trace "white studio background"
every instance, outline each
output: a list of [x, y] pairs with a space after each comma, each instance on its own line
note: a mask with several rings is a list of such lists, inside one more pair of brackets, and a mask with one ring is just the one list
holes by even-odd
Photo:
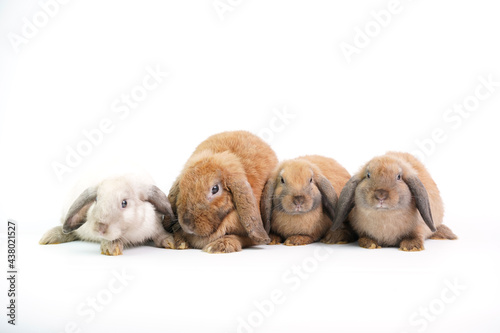
[[216, 0], [194, 1], [37, 1], [0, 1], [0, 217], [3, 226], [8, 218], [18, 221], [21, 232], [39, 238], [44, 231], [58, 223], [65, 194], [82, 175], [110, 160], [126, 160], [139, 163], [151, 173], [165, 193], [198, 143], [210, 135], [221, 131], [245, 129], [266, 138], [281, 160], [307, 154], [319, 154], [335, 158], [352, 173], [372, 157], [390, 150], [415, 152], [424, 161], [441, 190], [446, 207], [445, 222], [461, 237], [474, 230], [478, 235], [498, 233], [499, 205], [498, 149], [500, 140], [500, 76], [499, 5], [491, 1], [296, 1]]

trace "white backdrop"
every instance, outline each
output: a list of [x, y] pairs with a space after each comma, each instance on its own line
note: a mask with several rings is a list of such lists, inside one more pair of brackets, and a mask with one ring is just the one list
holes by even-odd
[[[452, 245], [469, 254], [468, 235], [488, 247], [498, 229], [498, 160], [500, 89], [499, 6], [490, 1], [288, 1], [220, 0], [190, 1], [38, 1], [2, 1], [0, 7], [0, 221], [17, 220], [21, 236], [32, 237], [25, 251], [38, 252], [38, 260], [50, 262], [61, 253], [57, 247], [40, 247], [35, 243], [45, 230], [57, 224], [64, 195], [76, 180], [105, 161], [118, 159], [138, 162], [150, 171], [160, 187], [166, 192], [196, 145], [209, 135], [222, 131], [246, 129], [267, 139], [281, 160], [307, 154], [320, 154], [335, 158], [353, 174], [368, 159], [392, 149], [413, 152], [423, 159], [441, 191], [446, 208], [445, 221], [462, 240], [442, 243], [433, 251], [444, 251]], [[284, 310], [278, 326], [254, 325], [251, 330], [270, 331], [306, 327], [292, 322], [296, 312]], [[77, 243], [64, 245], [68, 254], [90, 245], [89, 260], [98, 260], [98, 245]], [[194, 258], [188, 270], [213, 259], [224, 268], [228, 264], [188, 250]], [[20, 309], [20, 322], [36, 322], [37, 317], [27, 306]], [[183, 329], [179, 317], [167, 318], [180, 331], [196, 331], [192, 318]], [[306, 323], [316, 331], [327, 331], [335, 327], [319, 320]], [[36, 276], [43, 267], [32, 264], [28, 253], [23, 266]], [[230, 275], [247, 270], [240, 253], [230, 258], [240, 263]], [[291, 250], [303, 259], [316, 245]], [[149, 317], [121, 329], [141, 327], [140, 322], [155, 322]], [[498, 277], [498, 264], [488, 263], [491, 275]], [[287, 257], [287, 248], [265, 249]], [[24, 304], [36, 305], [19, 284], [20, 291], [27, 298]], [[371, 312], [366, 326], [380, 322]], [[110, 320], [94, 327], [103, 329], [117, 322]], [[178, 258], [181, 269], [183, 257], [177, 252], [170, 258]], [[498, 246], [493, 246], [488, 254], [498, 255]], [[146, 254], [157, 249], [132, 249]], [[353, 246], [354, 256], [366, 254]], [[258, 266], [265, 275], [272, 268]], [[31, 278], [24, 273], [25, 289]], [[499, 296], [498, 286], [488, 293]], [[365, 265], [376, 253], [358, 263]], [[445, 285], [440, 278], [435, 291]], [[498, 302], [488, 306], [500, 311]], [[488, 325], [500, 326], [489, 317]], [[49, 327], [63, 332], [62, 325]], [[156, 331], [160, 326], [150, 324], [149, 328]], [[346, 321], [345, 328], [357, 329]], [[256, 256], [263, 251], [246, 252]], [[418, 261], [426, 272], [425, 261]], [[202, 298], [215, 295], [207, 291]], [[169, 256], [163, 251], [157, 257]], [[227, 331], [219, 327], [212, 331]]]

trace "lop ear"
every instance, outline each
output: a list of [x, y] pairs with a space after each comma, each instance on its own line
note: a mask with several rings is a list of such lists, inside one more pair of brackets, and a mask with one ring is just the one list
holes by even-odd
[[335, 230], [341, 227], [342, 223], [347, 219], [348, 215], [354, 206], [354, 202], [355, 192], [356, 188], [361, 180], [361, 178], [357, 176], [353, 176], [345, 185], [342, 190], [339, 197], [338, 201], [336, 205], [336, 214], [334, 222], [331, 230]]
[[163, 221], [164, 228], [169, 232], [173, 232], [179, 229], [176, 229], [176, 227], [180, 228], [180, 225], [175, 223], [178, 221], [177, 216], [177, 201], [179, 194], [180, 190], [179, 183], [179, 177], [178, 177], [173, 184], [170, 190], [168, 195], [168, 199], [170, 203], [172, 212], [172, 217], [173, 217], [171, 221]]
[[95, 202], [97, 195], [97, 187], [90, 187], [81, 193], [78, 198], [74, 201], [69, 210], [66, 216], [65, 221], [63, 225], [63, 233], [69, 233], [77, 229], [86, 222], [87, 213], [92, 204]]
[[252, 189], [245, 177], [241, 177], [231, 180], [226, 184], [232, 193], [233, 201], [240, 219], [240, 221], [244, 228], [247, 232], [249, 237], [257, 244], [269, 244], [270, 239], [265, 229], [264, 229], [258, 205], [253, 193]]
[[276, 177], [272, 176], [266, 183], [261, 196], [260, 205], [260, 209], [263, 223], [265, 231], [269, 234], [271, 225], [272, 212], [273, 204], [273, 200], [276, 184]]
[[315, 174], [314, 179], [315, 183], [319, 190], [322, 196], [322, 201], [323, 209], [332, 222], [335, 220], [335, 212], [334, 208], [337, 203], [338, 198], [335, 190], [333, 186], [327, 178], [320, 174]]
[[403, 178], [409, 188], [411, 193], [415, 200], [416, 206], [420, 213], [424, 221], [431, 231], [435, 232], [436, 230], [433, 220], [431, 212], [429, 199], [428, 194], [423, 184], [417, 176], [411, 176]]
[[168, 229], [173, 221], [174, 220], [174, 216], [169, 200], [165, 194], [156, 185], [152, 185], [147, 192], [147, 196], [145, 200], [151, 203], [155, 208], [159, 212], [164, 215], [163, 224], [166, 229]]
[[168, 195], [168, 199], [170, 203], [172, 211], [175, 217], [177, 214], [177, 209], [176, 204], [178, 196], [180, 191], [179, 182], [179, 178], [177, 178], [173, 184], [170, 190]]

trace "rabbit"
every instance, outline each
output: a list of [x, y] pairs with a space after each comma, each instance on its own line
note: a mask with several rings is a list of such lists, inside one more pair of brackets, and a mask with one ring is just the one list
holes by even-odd
[[[308, 244], [318, 241], [332, 226], [335, 214], [334, 209], [337, 199], [336, 189], [340, 190], [351, 177], [347, 170], [336, 161], [330, 158], [316, 155], [310, 155], [284, 161], [275, 169], [265, 186], [261, 200], [261, 207], [262, 217], [266, 226], [271, 226], [265, 231], [270, 232], [271, 244], [278, 244], [285, 240], [283, 244], [291, 246]], [[357, 238], [355, 234], [346, 224], [341, 230], [331, 231], [337, 243], [353, 241]]]
[[163, 224], [168, 226], [174, 217], [170, 204], [166, 195], [154, 184], [150, 178], [135, 174], [122, 175], [106, 178], [94, 186], [90, 186], [80, 194], [61, 218], [62, 226], [58, 226], [51, 229], [44, 234], [39, 243], [43, 245], [48, 244], [55, 244], [79, 240], [101, 242], [101, 253], [112, 256], [121, 255], [124, 246], [140, 244], [152, 239], [157, 247], [170, 248], [174, 241], [173, 235], [166, 232]]
[[398, 246], [401, 251], [419, 251], [424, 250], [424, 240], [429, 238], [436, 239], [456, 239], [457, 237], [448, 227], [442, 224], [444, 211], [443, 204], [438, 188], [423, 164], [410, 154], [398, 152], [389, 152], [384, 155], [374, 158], [361, 168], [359, 172], [350, 179], [344, 187], [339, 197], [336, 208], [336, 215], [332, 229], [339, 228], [349, 213], [349, 220], [353, 228], [359, 234], [359, 245], [364, 248], [375, 249], [384, 246]]
[[263, 226], [258, 203], [267, 178], [279, 161], [269, 145], [257, 136], [245, 131], [232, 131], [212, 135], [198, 146], [187, 162], [171, 188], [168, 196], [174, 213], [179, 220], [173, 226], [176, 249], [197, 248], [209, 253], [226, 253], [235, 252], [252, 245], [269, 243], [270, 239]]

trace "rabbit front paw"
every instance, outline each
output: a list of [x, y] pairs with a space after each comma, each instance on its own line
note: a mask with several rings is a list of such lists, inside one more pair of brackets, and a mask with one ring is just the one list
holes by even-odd
[[410, 238], [406, 239], [403, 239], [400, 244], [399, 250], [411, 252], [420, 251], [424, 250], [424, 243], [422, 239], [420, 238]]
[[314, 242], [314, 239], [309, 236], [305, 235], [294, 235], [289, 237], [285, 240], [284, 245], [291, 246], [295, 246], [306, 245]]
[[328, 244], [345, 244], [356, 241], [356, 235], [351, 231], [347, 229], [343, 228], [334, 231], [330, 230], [326, 233], [321, 242]]
[[123, 248], [123, 244], [121, 240], [107, 241], [105, 240], [101, 242], [101, 254], [106, 255], [113, 256], [122, 255]]
[[269, 244], [267, 245], [276, 245], [281, 244], [281, 240], [282, 241], [280, 236], [275, 234], [270, 234], [269, 236], [271, 240]]
[[242, 247], [241, 242], [237, 238], [229, 236], [225, 236], [214, 241], [206, 245], [202, 250], [208, 253], [229, 253], [241, 251]]
[[360, 237], [358, 241], [360, 247], [362, 247], [368, 249], [379, 249], [381, 248], [376, 241], [370, 238], [366, 237]]

